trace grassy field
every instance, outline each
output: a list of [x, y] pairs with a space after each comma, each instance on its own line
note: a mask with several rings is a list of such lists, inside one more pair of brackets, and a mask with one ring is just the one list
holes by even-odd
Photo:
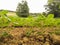
[[[54, 15], [53, 14], [49, 14], [46, 18], [44, 15], [40, 15], [36, 17], [28, 16], [30, 17], [24, 18], [16, 16], [15, 15], [17, 14], [13, 13], [10, 14], [8, 13], [9, 16], [6, 16], [2, 14], [0, 18], [0, 45], [60, 45], [60, 18], [54, 18]], [[11, 16], [12, 15], [14, 16]]]
[[8, 11], [7, 16], [16, 16], [16, 13], [14, 12], [9, 12]]

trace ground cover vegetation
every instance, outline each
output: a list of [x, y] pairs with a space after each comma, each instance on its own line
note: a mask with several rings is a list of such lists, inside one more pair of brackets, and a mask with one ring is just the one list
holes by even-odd
[[[35, 16], [29, 15], [29, 12], [29, 9], [26, 1], [22, 1], [22, 3], [19, 3], [16, 11], [16, 16], [9, 16], [7, 15], [8, 11], [9, 10], [4, 10], [0, 11], [0, 45], [60, 45], [60, 23], [59, 10], [57, 9], [60, 9], [60, 8], [57, 7], [59, 7], [59, 3], [54, 2], [54, 0], [48, 0], [48, 2], [49, 2], [47, 6], [49, 7], [46, 7], [50, 9], [48, 10], [47, 8], [48, 12], [47, 13], [43, 12], [42, 14], [38, 13], [34, 13], [34, 14], [33, 13], [30, 13], [31, 14], [33, 14], [34, 15], [35, 14], [37, 16]], [[53, 3], [53, 7], [52, 5]]]
[[60, 26], [60, 18], [54, 18], [54, 15], [53, 14], [49, 14], [46, 18], [44, 15], [40, 15], [36, 17], [28, 16], [30, 17], [24, 18], [16, 16], [5, 16], [3, 13], [3, 16], [0, 16], [0, 27], [10, 26], [8, 25], [11, 24], [13, 26], [27, 26], [28, 27], [29, 26], [34, 27], [47, 26]]

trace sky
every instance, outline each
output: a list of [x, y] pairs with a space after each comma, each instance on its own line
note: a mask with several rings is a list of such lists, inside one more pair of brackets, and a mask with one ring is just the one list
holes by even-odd
[[[45, 6], [47, 4], [47, 0], [27, 0], [29, 8], [29, 12], [35, 13], [44, 12], [45, 10], [44, 4]], [[20, 1], [21, 3], [21, 0], [0, 0], [0, 9], [10, 10], [15, 11], [16, 11], [17, 6]]]

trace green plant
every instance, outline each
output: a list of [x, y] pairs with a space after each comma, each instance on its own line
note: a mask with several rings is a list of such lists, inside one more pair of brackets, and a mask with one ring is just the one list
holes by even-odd
[[5, 27], [10, 25], [10, 23], [13, 23], [11, 25], [16, 26], [20, 26], [25, 27], [23, 26], [28, 27], [37, 27], [46, 26], [44, 27], [49, 26], [60, 26], [60, 18], [54, 18], [54, 15], [53, 14], [49, 14], [46, 18], [44, 15], [42, 15], [35, 17], [30, 16], [25, 18], [20, 17], [16, 16], [8, 16], [6, 19], [6, 16], [4, 16], [0, 17], [0, 27]]
[[7, 16], [8, 11], [7, 10], [3, 10], [1, 11], [0, 12], [0, 17], [4, 17]]
[[32, 30], [27, 30], [25, 35], [28, 37], [33, 33], [36, 31]]
[[45, 20], [44, 22], [46, 23], [43, 25], [48, 26], [54, 26], [55, 21], [54, 16], [53, 14], [49, 14]]

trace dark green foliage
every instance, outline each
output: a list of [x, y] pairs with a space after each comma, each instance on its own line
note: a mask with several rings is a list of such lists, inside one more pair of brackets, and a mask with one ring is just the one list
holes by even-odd
[[54, 0], [50, 0], [52, 1], [48, 1], [48, 5], [46, 5], [46, 9], [48, 12], [48, 14], [54, 14], [54, 17], [60, 17], [60, 1]]
[[31, 16], [35, 17], [39, 15], [41, 15], [41, 13], [30, 13]]
[[16, 14], [21, 17], [27, 17], [29, 14], [29, 9], [26, 1], [22, 1], [22, 3], [19, 3], [16, 10]]
[[46, 12], [42, 12], [42, 15], [47, 16]]

